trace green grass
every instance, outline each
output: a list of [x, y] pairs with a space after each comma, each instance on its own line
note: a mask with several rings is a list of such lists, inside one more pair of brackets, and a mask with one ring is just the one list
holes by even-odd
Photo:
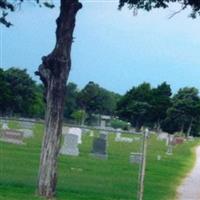
[[[118, 143], [114, 142], [114, 134], [109, 135], [108, 160], [100, 160], [90, 155], [92, 143], [92, 138], [87, 134], [83, 136], [83, 143], [79, 146], [80, 152], [80, 156], [76, 157], [64, 156], [59, 156], [59, 172], [57, 192], [57, 200], [135, 200], [137, 195], [138, 165], [129, 163], [129, 156], [130, 152], [135, 152], [140, 150], [140, 142], [135, 142], [130, 144], [124, 143]], [[37, 200], [41, 199], [36, 194], [36, 187], [40, 152], [43, 129], [42, 125], [38, 124], [34, 126], [35, 137], [23, 141], [27, 144], [21, 146], [0, 142], [0, 200]], [[148, 143], [148, 152], [146, 173], [145, 182], [145, 187], [144, 200], [172, 200], [174, 199], [177, 186], [185, 175], [191, 168], [194, 162], [194, 147], [200, 142], [188, 142], [175, 148], [173, 157], [165, 155], [166, 149], [164, 142], [157, 141], [153, 135]], [[17, 122], [10, 122], [9, 126], [13, 128], [18, 128]], [[157, 161], [157, 154], [162, 156], [161, 160]]]

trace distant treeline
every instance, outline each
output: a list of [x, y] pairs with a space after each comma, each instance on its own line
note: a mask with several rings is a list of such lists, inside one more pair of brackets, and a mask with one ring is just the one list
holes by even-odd
[[[93, 82], [89, 82], [84, 88], [80, 90], [75, 83], [68, 83], [66, 90], [66, 96], [64, 114], [65, 120], [73, 120], [76, 118], [84, 116], [84, 121], [86, 118], [86, 123], [89, 123], [95, 115], [109, 115], [114, 117], [118, 117], [123, 120], [131, 123], [132, 126], [139, 130], [143, 126], [147, 126], [153, 129], [166, 131], [172, 133], [177, 132], [181, 132], [187, 135], [198, 135], [200, 131], [200, 98], [198, 88], [190, 87], [181, 88], [176, 94], [172, 95], [170, 85], [165, 82], [154, 88], [148, 83], [143, 83], [136, 87], [134, 87], [125, 94], [121, 95], [110, 91], [101, 87], [97, 84]], [[0, 111], [2, 116], [18, 116], [25, 117], [44, 118], [45, 105], [43, 99], [43, 95], [44, 89], [42, 85], [38, 84], [28, 75], [26, 70], [15, 68], [11, 68], [6, 70], [0, 69]]]

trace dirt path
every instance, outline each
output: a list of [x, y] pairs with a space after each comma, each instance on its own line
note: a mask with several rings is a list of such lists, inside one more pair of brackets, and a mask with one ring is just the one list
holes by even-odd
[[196, 162], [194, 167], [192, 170], [185, 179], [180, 187], [178, 188], [177, 192], [178, 196], [177, 200], [200, 200], [200, 145], [196, 150]]

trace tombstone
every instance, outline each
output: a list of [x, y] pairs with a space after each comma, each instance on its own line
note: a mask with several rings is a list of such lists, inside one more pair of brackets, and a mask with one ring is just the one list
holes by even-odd
[[136, 153], [132, 152], [130, 153], [129, 162], [135, 164], [140, 164], [142, 161], [142, 157], [143, 157], [141, 153]]
[[33, 137], [33, 131], [28, 129], [19, 129], [19, 131], [23, 132], [23, 136], [24, 138], [28, 138]]
[[4, 122], [2, 125], [2, 129], [5, 130], [9, 129], [8, 124]]
[[80, 128], [76, 128], [72, 127], [74, 128], [69, 128], [68, 134], [71, 134], [79, 136], [78, 137], [78, 144], [81, 144], [82, 142], [82, 130]]
[[174, 135], [172, 135], [168, 134], [168, 139], [166, 141], [166, 146], [168, 146], [168, 145], [172, 144], [174, 137]]
[[9, 130], [3, 130], [1, 134], [1, 136], [0, 140], [6, 142], [16, 144], [24, 144], [22, 140], [23, 140], [23, 133], [19, 131]]
[[93, 137], [94, 135], [94, 131], [92, 129], [89, 134], [90, 137]]
[[106, 139], [100, 138], [94, 138], [93, 143], [92, 154], [96, 156], [97, 157], [104, 159], [108, 158], [107, 157], [107, 153], [106, 150], [107, 148]]
[[157, 160], [160, 161], [162, 157], [160, 156], [162, 155], [157, 155]]
[[167, 150], [166, 154], [168, 155], [172, 155], [173, 153], [173, 145], [171, 144], [169, 144], [167, 148]]
[[66, 155], [77, 156], [79, 155], [78, 142], [78, 135], [71, 134], [68, 134], [64, 135], [64, 141], [63, 145], [60, 150], [60, 153]]
[[188, 138], [188, 141], [194, 141], [194, 137], [192, 136], [188, 136], [187, 140]]
[[142, 139], [139, 137], [134, 137], [133, 140], [136, 141], [140, 141]]
[[186, 140], [182, 137], [174, 137], [172, 143], [174, 145], [181, 144]]
[[159, 133], [157, 137], [157, 139], [163, 141], [167, 141], [168, 139], [168, 133], [162, 132], [163, 133]]
[[107, 136], [107, 132], [105, 132], [101, 131], [99, 135], [99, 139], [100, 138], [107, 140], [108, 134]]
[[21, 128], [24, 129], [32, 129], [33, 127], [33, 122], [25, 121], [21, 121], [20, 124]]
[[69, 127], [65, 126], [63, 126], [62, 129], [62, 134], [65, 134], [69, 132]]
[[125, 137], [121, 137], [121, 133], [117, 133], [115, 138], [115, 142], [124, 142], [129, 143], [133, 142], [133, 138]]
[[119, 131], [117, 134], [116, 132], [115, 142], [120, 142], [121, 134]]

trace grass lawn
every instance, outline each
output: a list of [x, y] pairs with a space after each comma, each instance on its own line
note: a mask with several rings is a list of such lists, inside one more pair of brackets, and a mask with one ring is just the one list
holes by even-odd
[[[59, 175], [58, 180], [57, 195], [56, 199], [61, 200], [136, 200], [138, 183], [138, 164], [129, 164], [129, 156], [130, 152], [136, 152], [140, 150], [140, 142], [126, 143], [119, 143], [114, 142], [115, 134], [109, 134], [108, 156], [108, 160], [100, 160], [90, 155], [92, 144], [92, 137], [85, 133], [82, 138], [83, 143], [79, 146], [80, 152], [80, 156], [76, 157], [64, 156], [59, 156]], [[37, 200], [41, 199], [36, 194], [36, 188], [38, 168], [43, 129], [42, 125], [38, 124], [34, 126], [34, 137], [24, 140], [27, 145], [17, 145], [0, 142], [0, 200]], [[176, 193], [176, 188], [184, 176], [191, 168], [194, 162], [194, 148], [199, 142], [198, 140], [191, 142], [186, 142], [185, 144], [176, 146], [173, 156], [165, 155], [166, 147], [164, 142], [157, 141], [154, 135], [148, 142], [148, 150], [144, 198], [146, 200], [173, 200]], [[17, 127], [16, 122], [12, 122], [8, 125], [13, 128]], [[157, 155], [161, 155], [161, 160], [157, 161]]]

